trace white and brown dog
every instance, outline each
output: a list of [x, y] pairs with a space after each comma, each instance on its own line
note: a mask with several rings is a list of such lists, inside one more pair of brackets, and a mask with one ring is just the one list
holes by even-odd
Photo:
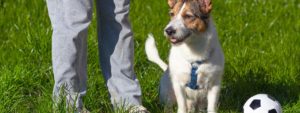
[[218, 40], [217, 34], [210, 12], [212, 8], [211, 0], [168, 0], [168, 3], [171, 9], [170, 12], [171, 20], [165, 29], [165, 33], [172, 45], [169, 56], [169, 65], [163, 62], [159, 56], [158, 53], [153, 36], [150, 34], [146, 42], [146, 53], [149, 60], [159, 65], [165, 72], [165, 73], [160, 82], [160, 100], [167, 105], [173, 105], [173, 103], [177, 102], [178, 108], [178, 113], [199, 112], [203, 110], [209, 113], [216, 113], [217, 111], [218, 101], [222, 76], [224, 67], [224, 58], [222, 50]]

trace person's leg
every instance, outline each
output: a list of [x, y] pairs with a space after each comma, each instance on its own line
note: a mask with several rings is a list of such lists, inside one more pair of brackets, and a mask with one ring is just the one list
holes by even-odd
[[112, 104], [116, 107], [120, 107], [125, 105], [125, 107], [137, 105], [141, 105], [141, 91], [139, 83], [134, 73], [133, 65], [134, 49], [132, 33], [130, 24], [128, 19], [129, 11], [129, 0], [100, 0], [96, 1], [98, 20], [98, 34], [100, 57], [100, 62], [102, 69], [103, 74], [105, 78], [110, 95]]
[[[53, 29], [52, 40], [52, 59], [54, 75], [55, 82], [53, 92], [53, 99], [56, 104], [62, 99], [60, 94], [65, 93], [67, 97], [67, 103], [73, 106], [76, 100], [75, 108], [82, 108], [82, 102], [81, 97], [86, 94], [87, 66], [87, 30], [91, 20], [92, 12], [92, 0], [47, 0], [47, 4], [49, 15]], [[65, 92], [61, 92], [62, 89]]]

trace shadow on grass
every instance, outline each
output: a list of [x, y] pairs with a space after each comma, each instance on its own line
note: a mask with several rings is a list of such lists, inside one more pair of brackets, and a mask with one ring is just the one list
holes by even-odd
[[261, 69], [257, 72], [254, 71], [250, 69], [250, 70], [245, 73], [247, 74], [241, 75], [235, 74], [230, 72], [225, 74], [223, 81], [223, 83], [220, 100], [220, 110], [229, 112], [232, 111], [237, 111], [242, 112], [243, 108], [242, 110], [243, 105], [247, 100], [247, 99], [256, 94], [260, 93], [264, 93], [269, 94], [276, 98], [281, 104], [283, 106], [288, 104], [297, 102], [298, 99], [300, 94], [300, 84], [299, 84], [295, 82], [283, 81], [278, 80], [280, 81], [275, 82], [271, 78], [272, 75], [268, 75], [265, 70]]

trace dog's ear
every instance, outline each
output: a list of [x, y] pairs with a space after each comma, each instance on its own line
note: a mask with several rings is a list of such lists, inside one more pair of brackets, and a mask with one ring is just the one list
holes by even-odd
[[168, 4], [171, 9], [173, 8], [176, 3], [176, 0], [168, 0]]
[[174, 7], [177, 1], [178, 0], [168, 0], [168, 4], [171, 9]]
[[181, 2], [181, 3], [185, 1], [183, 0], [168, 0], [168, 4], [171, 9], [177, 4], [175, 3]]
[[210, 13], [211, 9], [212, 11], [212, 5], [211, 0], [196, 0], [198, 1], [200, 6], [200, 10], [203, 14], [207, 14]]

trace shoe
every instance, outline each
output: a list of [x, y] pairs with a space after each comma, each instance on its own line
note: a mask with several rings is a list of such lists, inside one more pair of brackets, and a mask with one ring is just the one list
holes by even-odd
[[150, 113], [146, 108], [140, 105], [136, 105], [138, 106], [134, 106], [129, 109], [129, 113]]

